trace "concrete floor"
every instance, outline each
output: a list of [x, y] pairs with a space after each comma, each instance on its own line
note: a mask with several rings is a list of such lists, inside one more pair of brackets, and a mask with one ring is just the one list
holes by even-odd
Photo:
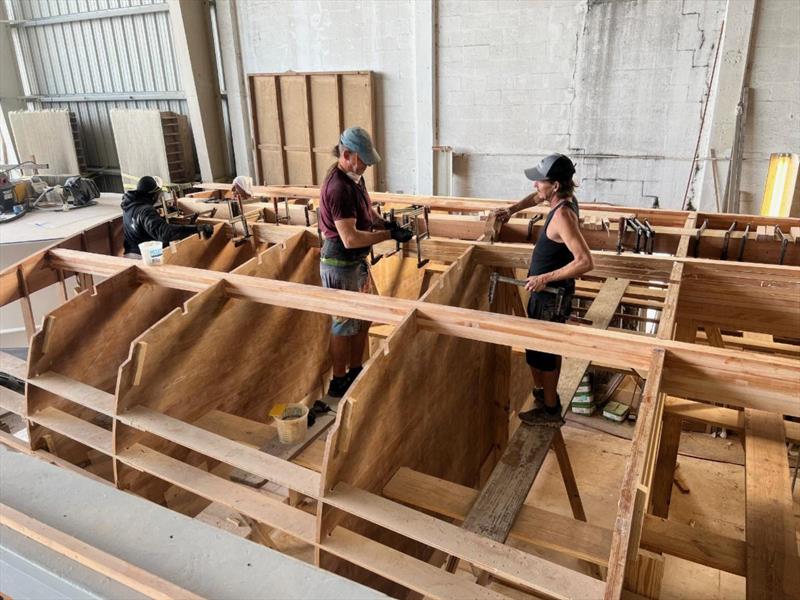
[[[0, 445], [0, 502], [39, 521], [203, 597], [223, 600], [268, 599], [290, 599], [305, 600], [321, 598], [357, 599], [386, 598], [381, 593], [260, 545], [242, 539], [231, 534], [86, 477]], [[139, 594], [45, 547], [0, 527], [0, 590], [18, 600], [29, 598], [139, 598]]]

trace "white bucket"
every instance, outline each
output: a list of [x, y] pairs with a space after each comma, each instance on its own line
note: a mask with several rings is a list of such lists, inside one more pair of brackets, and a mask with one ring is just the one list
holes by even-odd
[[138, 244], [145, 265], [159, 265], [163, 264], [163, 244], [159, 241], [149, 241]]
[[275, 424], [277, 428], [279, 440], [282, 444], [296, 444], [302, 442], [305, 438], [307, 427], [308, 408], [301, 404], [296, 403], [292, 404], [288, 404], [280, 417], [275, 419]]

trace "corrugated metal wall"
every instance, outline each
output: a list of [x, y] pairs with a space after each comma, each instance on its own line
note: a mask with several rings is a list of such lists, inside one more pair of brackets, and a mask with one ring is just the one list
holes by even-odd
[[29, 109], [65, 108], [74, 112], [78, 120], [88, 165], [98, 173], [98, 186], [107, 191], [121, 191], [119, 167], [109, 114], [111, 108], [154, 108], [188, 114], [171, 37], [168, 8], [164, 0], [4, 0], [13, 26], [13, 39]]

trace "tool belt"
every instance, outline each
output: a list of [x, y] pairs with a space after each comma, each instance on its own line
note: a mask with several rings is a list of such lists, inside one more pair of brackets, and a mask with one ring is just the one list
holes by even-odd
[[328, 258], [322, 257], [319, 261], [323, 264], [334, 267], [353, 267], [358, 265], [363, 262], [363, 259], [353, 260], [349, 260], [334, 258]]
[[351, 267], [360, 264], [366, 257], [369, 253], [370, 247], [351, 249], [345, 248], [341, 240], [337, 238], [325, 239], [321, 251], [321, 262], [326, 265], [336, 267]]

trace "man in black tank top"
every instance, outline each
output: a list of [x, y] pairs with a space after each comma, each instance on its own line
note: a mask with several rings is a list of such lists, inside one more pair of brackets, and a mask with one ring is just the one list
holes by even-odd
[[[550, 209], [534, 248], [525, 288], [532, 293], [526, 310], [530, 318], [563, 323], [569, 318], [575, 286], [575, 278], [591, 270], [593, 266], [590, 250], [580, 231], [577, 200], [574, 195], [574, 166], [568, 157], [560, 154], [552, 154], [543, 159], [537, 166], [525, 171], [526, 176], [534, 182], [536, 191], [511, 207], [496, 211], [498, 221], [505, 222], [514, 213], [539, 204], [547, 204]], [[534, 408], [518, 415], [523, 422], [531, 424], [559, 424], [563, 421], [561, 401], [556, 392], [561, 368], [561, 356], [527, 349], [526, 356], [534, 381]], [[556, 294], [544, 289], [563, 288], [563, 299], [559, 310]]]

